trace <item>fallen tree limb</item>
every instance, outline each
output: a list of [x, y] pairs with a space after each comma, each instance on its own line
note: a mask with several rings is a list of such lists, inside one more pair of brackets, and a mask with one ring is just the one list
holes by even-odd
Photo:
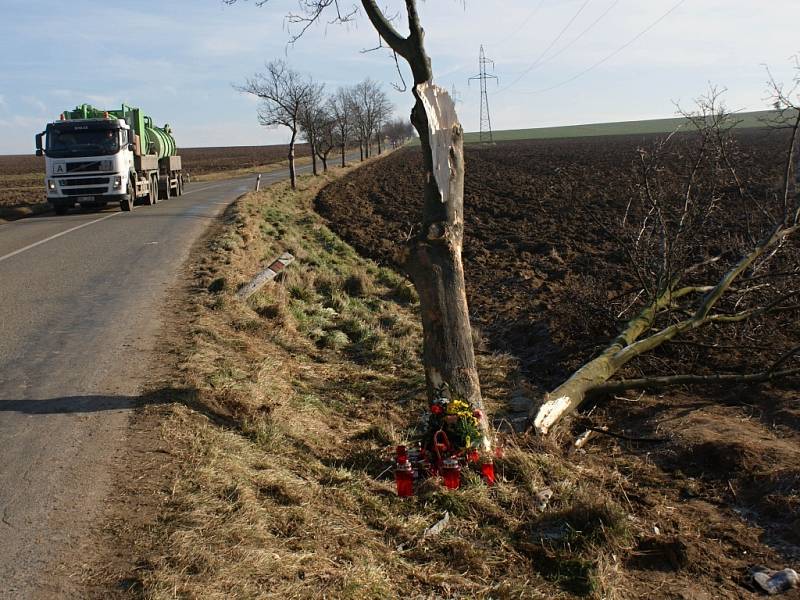
[[[714, 323], [741, 323], [771, 313], [799, 309], [797, 305], [783, 306], [788, 298], [797, 296], [800, 291], [792, 290], [777, 297], [767, 304], [731, 314], [715, 312], [716, 305], [726, 294], [735, 292], [734, 285], [744, 273], [761, 262], [769, 261], [788, 239], [800, 229], [798, 221], [800, 210], [790, 210], [786, 204], [788, 196], [785, 194], [782, 220], [773, 225], [761, 240], [728, 269], [714, 285], [678, 287], [685, 276], [704, 263], [699, 263], [667, 278], [670, 266], [665, 262], [659, 280], [665, 282], [666, 289], [628, 323], [620, 334], [596, 357], [584, 365], [544, 398], [543, 403], [528, 414], [537, 432], [545, 434], [560, 420], [577, 409], [591, 392], [603, 389], [611, 391], [645, 387], [649, 385], [673, 385], [695, 383], [747, 381], [766, 381], [777, 377], [774, 367], [768, 371], [741, 376], [731, 379], [724, 375], [700, 376], [690, 375], [627, 381], [606, 384], [611, 377], [632, 360], [685, 333], [702, 328]], [[666, 311], [682, 311], [688, 309], [691, 316], [643, 337], [655, 324], [658, 316]], [[689, 308], [684, 301], [682, 309], [675, 301], [703, 293], [702, 299]], [[799, 119], [794, 124], [791, 145], [792, 149], [798, 138]], [[659, 207], [657, 202], [651, 198], [652, 207], [648, 216]], [[790, 184], [787, 174], [784, 189]], [[645, 190], [650, 191], [645, 178]]]
[[736, 375], [738, 374], [717, 374], [705, 375], [687, 374], [668, 376], [618, 380], [606, 382], [593, 387], [589, 393], [593, 395], [597, 394], [616, 393], [633, 389], [653, 389], [681, 385], [701, 385], [749, 383], [762, 383], [800, 373], [800, 368], [795, 368], [776, 371], [767, 370], [755, 373]]
[[[530, 416], [538, 433], [545, 434], [561, 419], [575, 410], [583, 403], [588, 393], [603, 385], [618, 371], [636, 357], [648, 352], [679, 335], [715, 322], [740, 321], [763, 314], [787, 298], [799, 293], [795, 290], [782, 296], [765, 307], [732, 315], [711, 314], [712, 309], [734, 283], [757, 259], [798, 230], [798, 224], [787, 227], [781, 222], [750, 252], [739, 260], [719, 281], [715, 286], [688, 286], [676, 290], [668, 289], [630, 321], [620, 335], [598, 356], [583, 366], [545, 398], [541, 406], [531, 411]], [[671, 306], [675, 300], [698, 293], [705, 293], [692, 317], [666, 327], [643, 339], [638, 339], [652, 327], [659, 313]]]

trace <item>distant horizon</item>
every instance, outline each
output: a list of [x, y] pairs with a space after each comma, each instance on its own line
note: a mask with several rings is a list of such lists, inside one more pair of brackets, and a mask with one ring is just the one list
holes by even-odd
[[[674, 115], [669, 117], [657, 117], [641, 119], [626, 119], [611, 121], [604, 121], [564, 124], [558, 125], [545, 125], [533, 127], [520, 127], [512, 129], [503, 129], [495, 128], [492, 132], [506, 132], [571, 128], [620, 124], [627, 124], [663, 121], [680, 121], [683, 117]], [[178, 143], [178, 149], [185, 149], [189, 150], [219, 148], [260, 148], [276, 146], [286, 146], [286, 142], [263, 144], [234, 144], [215, 146], [183, 146]], [[734, 114], [744, 116], [775, 112], [770, 109], [737, 112]], [[0, 156], [26, 156], [35, 152], [31, 151], [30, 153], [19, 152], [11, 153], [0, 153]], [[479, 135], [479, 130], [465, 130], [465, 135]], [[298, 141], [297, 146], [306, 145], [308, 142]]]

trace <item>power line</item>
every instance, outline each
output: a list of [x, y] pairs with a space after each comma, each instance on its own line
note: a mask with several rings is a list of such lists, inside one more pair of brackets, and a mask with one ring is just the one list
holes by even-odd
[[572, 40], [555, 53], [551, 55], [539, 64], [539, 66], [551, 61], [560, 55], [565, 51], [571, 47], [590, 31], [618, 4], [620, 0], [614, 0], [602, 14], [598, 17], [587, 27], [582, 31]]
[[[618, 4], [620, 0], [614, 0], [595, 20], [568, 43], [556, 52], [537, 64], [527, 72], [529, 73], [533, 70], [553, 60], [580, 40], [600, 22]], [[498, 93], [509, 90], [514, 84], [514, 82], [498, 91]], [[518, 77], [515, 83], [519, 81]]]
[[539, 4], [535, 8], [521, 23], [512, 33], [507, 35], [501, 40], [494, 44], [493, 47], [501, 47], [507, 43], [511, 39], [516, 36], [519, 32], [523, 30], [528, 23], [539, 11], [544, 4], [545, 0], [540, 0]]
[[525, 70], [510, 84], [504, 89], [508, 89], [517, 83], [526, 75], [535, 68], [550, 50], [560, 39], [582, 12], [591, 0], [585, 0], [577, 11], [561, 31], [529, 67]]
[[537, 90], [529, 90], [527, 91], [521, 90], [515, 93], [538, 94], [554, 90], [574, 81], [580, 77], [590, 72], [599, 66], [611, 59], [630, 46], [669, 16], [669, 15], [687, 1], [685, 0], [680, 0], [657, 19], [640, 32], [630, 40], [603, 58], [582, 71], [559, 83], [548, 87]]

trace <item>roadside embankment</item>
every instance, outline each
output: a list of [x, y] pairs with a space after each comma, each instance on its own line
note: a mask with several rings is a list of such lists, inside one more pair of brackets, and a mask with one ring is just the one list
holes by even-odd
[[[447, 492], [435, 479], [420, 485], [416, 497], [404, 500], [395, 496], [391, 457], [394, 446], [413, 439], [415, 428], [427, 408], [420, 356], [421, 336], [416, 295], [409, 282], [399, 274], [362, 257], [327, 228], [312, 206], [320, 189], [343, 172], [338, 170], [318, 178], [301, 178], [296, 192], [285, 183], [243, 197], [227, 211], [223, 224], [198, 253], [192, 265], [192, 282], [182, 309], [183, 335], [171, 342], [178, 370], [162, 389], [173, 390], [156, 409], [161, 423], [160, 450], [176, 466], [154, 523], [142, 533], [134, 551], [141, 553], [135, 575], [125, 581], [143, 598], [276, 598], [515, 597], [570, 597], [573, 593], [594, 594], [608, 588], [615, 576], [612, 556], [628, 538], [629, 525], [613, 479], [554, 457], [538, 440], [506, 438], [505, 457], [497, 462], [499, 483], [490, 489], [469, 472], [460, 490]], [[516, 365], [509, 356], [483, 353], [478, 357], [484, 392], [492, 413], [503, 414]], [[280, 277], [242, 304], [235, 291], [285, 250], [298, 258]], [[435, 536], [424, 534], [448, 512], [449, 525]], [[551, 488], [553, 512], [542, 513], [542, 491]]]

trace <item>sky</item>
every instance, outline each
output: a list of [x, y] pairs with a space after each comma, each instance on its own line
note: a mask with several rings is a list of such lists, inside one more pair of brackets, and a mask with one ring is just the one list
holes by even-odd
[[[284, 17], [298, 6], [297, 0], [271, 0], [260, 8], [254, 0], [241, 0], [230, 7], [221, 0], [117, 0], [112, 3], [82, 0], [0, 0], [0, 154], [32, 153], [34, 135], [66, 109], [86, 102], [102, 108], [118, 108], [123, 102], [140, 107], [159, 124], [171, 123], [179, 147], [254, 145], [282, 143], [287, 139], [286, 129], [267, 129], [258, 125], [255, 99], [235, 91], [234, 86], [263, 68], [266, 61], [282, 57], [295, 69], [325, 84], [328, 91], [369, 77], [383, 84], [400, 116], [407, 116], [414, 102], [410, 93], [393, 89], [400, 81], [392, 56], [385, 51], [363, 52], [377, 45], [377, 35], [363, 14], [349, 25], [330, 25], [331, 13], [293, 45], [288, 44], [292, 28]], [[456, 91], [459, 116], [467, 132], [479, 129], [480, 99], [478, 82], [467, 80], [478, 73], [478, 52], [482, 43], [499, 80], [489, 82], [489, 102], [494, 129], [512, 129], [675, 116], [676, 102], [686, 108], [712, 84], [726, 89], [726, 104], [732, 110], [761, 110], [769, 107], [766, 64], [777, 81], [790, 82], [794, 74], [792, 58], [800, 51], [797, 26], [800, 21], [800, 2], [794, 0], [494, 0], [427, 0], [419, 5], [437, 84]], [[390, 15], [402, 14], [402, 0], [381, 0]], [[344, 7], [354, 0], [339, 0]]]

